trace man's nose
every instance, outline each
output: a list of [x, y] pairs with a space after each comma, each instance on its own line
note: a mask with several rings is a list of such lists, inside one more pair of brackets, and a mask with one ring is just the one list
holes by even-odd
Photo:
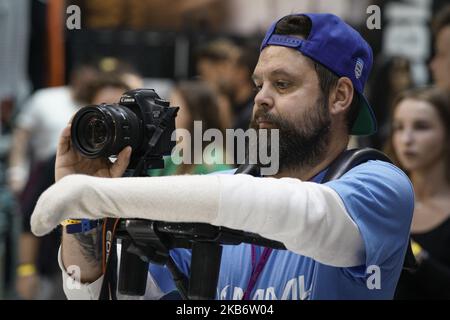
[[255, 97], [254, 101], [257, 108], [271, 109], [274, 105], [274, 99], [269, 89], [264, 85], [258, 92]]

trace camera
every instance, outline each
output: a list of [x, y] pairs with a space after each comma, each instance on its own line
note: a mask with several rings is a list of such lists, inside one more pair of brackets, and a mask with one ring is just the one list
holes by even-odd
[[82, 108], [74, 116], [71, 127], [71, 137], [72, 145], [85, 157], [93, 159], [98, 158], [106, 158], [116, 155], [127, 146], [132, 146], [132, 153], [128, 169], [134, 169], [143, 161], [151, 168], [163, 168], [163, 155], [169, 155], [176, 142], [171, 140], [172, 133], [175, 129], [175, 119], [179, 108], [170, 106], [169, 102], [160, 98], [153, 89], [136, 89], [125, 92], [120, 99], [119, 103], [111, 104], [90, 105]]

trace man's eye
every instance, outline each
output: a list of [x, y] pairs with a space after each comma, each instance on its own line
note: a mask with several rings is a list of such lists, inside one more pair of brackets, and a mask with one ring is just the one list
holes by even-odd
[[289, 83], [285, 81], [276, 81], [276, 87], [279, 89], [287, 89], [289, 87]]

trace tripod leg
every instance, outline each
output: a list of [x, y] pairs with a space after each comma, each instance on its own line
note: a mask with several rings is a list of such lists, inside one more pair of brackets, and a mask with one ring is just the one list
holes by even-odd
[[143, 261], [139, 256], [135, 254], [128, 251], [129, 247], [133, 245], [130, 239], [122, 239], [121, 258], [121, 262], [119, 272], [119, 280], [118, 289], [121, 294], [131, 295], [138, 296], [143, 296], [145, 293], [147, 279], [148, 273], [148, 262]]
[[215, 299], [220, 268], [222, 251], [222, 246], [214, 242], [194, 242], [192, 246], [192, 255], [190, 276], [188, 298], [194, 300], [211, 300]]

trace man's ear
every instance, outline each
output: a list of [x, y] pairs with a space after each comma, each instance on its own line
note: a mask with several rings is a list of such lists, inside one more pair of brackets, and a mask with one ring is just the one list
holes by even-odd
[[353, 97], [354, 90], [353, 85], [351, 81], [347, 76], [339, 78], [336, 86], [330, 95], [329, 99], [330, 99], [329, 103], [330, 109], [330, 114], [335, 115], [346, 113], [351, 104]]

